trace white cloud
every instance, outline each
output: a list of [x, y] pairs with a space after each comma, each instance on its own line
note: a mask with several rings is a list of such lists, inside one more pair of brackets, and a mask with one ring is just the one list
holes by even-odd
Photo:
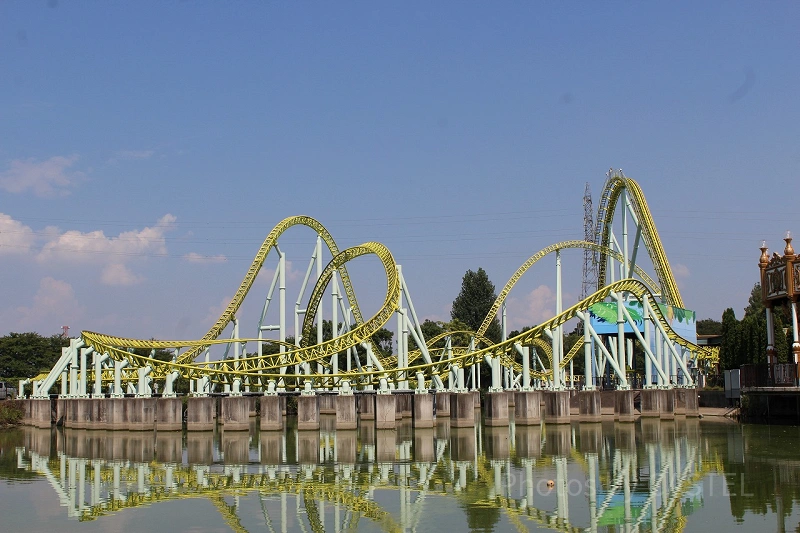
[[0, 255], [21, 255], [29, 253], [36, 240], [36, 236], [31, 228], [14, 219], [8, 215], [0, 213]]
[[513, 297], [507, 298], [507, 315], [509, 323], [509, 330], [520, 329], [527, 326], [533, 326], [552, 318], [555, 314], [555, 305], [556, 299], [555, 294], [547, 285], [540, 285], [520, 299]]
[[123, 159], [130, 159], [134, 160], [141, 159], [149, 159], [155, 152], [152, 150], [124, 150], [116, 152], [116, 156]]
[[77, 154], [68, 157], [56, 156], [44, 161], [37, 161], [33, 159], [11, 161], [9, 169], [0, 174], [0, 188], [12, 193], [22, 193], [30, 190], [38, 196], [67, 195], [70, 189], [83, 174], [79, 172], [67, 172], [78, 159]]
[[227, 260], [226, 256], [221, 254], [213, 256], [206, 256], [193, 252], [183, 255], [183, 259], [191, 263], [216, 263], [228, 261]]
[[117, 263], [112, 263], [104, 267], [102, 272], [101, 279], [103, 284], [117, 286], [127, 286], [136, 284], [141, 282], [144, 278], [134, 273], [127, 267], [123, 264]]
[[670, 266], [675, 277], [678, 278], [687, 278], [691, 275], [690, 271], [688, 267], [682, 264], [678, 263], [671, 263]]
[[[304, 277], [305, 273], [298, 270], [294, 269], [292, 261], [286, 259], [286, 277], [287, 281], [293, 282], [301, 280]], [[264, 266], [260, 269], [255, 282], [263, 282], [267, 284], [271, 283], [277, 269], [277, 264], [274, 263], [276, 268], [264, 268]]]
[[155, 150], [122, 150], [114, 152], [113, 156], [108, 161], [109, 164], [116, 164], [121, 160], [125, 161], [142, 160], [146, 160], [151, 158], [155, 154]]
[[219, 318], [225, 310], [232, 300], [232, 297], [225, 297], [220, 301], [219, 305], [209, 306], [207, 315], [202, 319], [202, 324], [203, 328], [210, 328]]
[[123, 232], [116, 237], [107, 237], [101, 230], [85, 233], [78, 231], [68, 231], [47, 242], [38, 256], [39, 261], [49, 261], [55, 259], [80, 263], [91, 262], [115, 263], [120, 264], [133, 258], [151, 255], [163, 255], [167, 253], [165, 233], [174, 227], [176, 217], [168, 213], [160, 219], [155, 226], [136, 231]]
[[37, 291], [30, 306], [21, 306], [0, 315], [0, 319], [9, 331], [50, 331], [54, 334], [59, 332], [61, 326], [73, 324], [81, 320], [85, 313], [85, 307], [80, 305], [70, 284], [47, 276], [41, 280]]

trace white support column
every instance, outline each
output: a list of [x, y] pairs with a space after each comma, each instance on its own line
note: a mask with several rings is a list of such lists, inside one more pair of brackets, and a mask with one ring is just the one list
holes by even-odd
[[626, 278], [628, 273], [629, 258], [628, 241], [628, 218], [627, 214], [628, 208], [628, 201], [627, 190], [625, 187], [622, 191], [621, 202], [622, 208], [621, 212], [622, 216], [622, 232], [623, 250], [622, 248], [623, 261], [620, 267], [620, 279]]
[[584, 320], [584, 341], [583, 339], [584, 347], [584, 390], [592, 391], [597, 390], [593, 380], [592, 363], [591, 334], [589, 330], [590, 327], [588, 314]]
[[[279, 255], [279, 340], [284, 343], [286, 339], [286, 256], [276, 245], [276, 249]], [[285, 347], [282, 343], [279, 347], [280, 358], [284, 359]], [[281, 374], [285, 374], [287, 367], [281, 367]], [[294, 335], [298, 336], [297, 331]]]
[[69, 369], [70, 367], [69, 378], [69, 397], [74, 398], [78, 396], [79, 392], [78, 388], [79, 356], [79, 348], [74, 347], [74, 343], [70, 342], [71, 355]]
[[80, 370], [79, 389], [78, 393], [79, 397], [84, 398], [88, 397], [88, 390], [87, 383], [88, 379], [87, 368], [87, 357], [93, 350], [93, 348], [80, 348], [79, 352], [80, 354]]
[[[563, 326], [558, 325], [553, 332], [553, 385], [554, 390], [563, 390], [563, 382], [561, 370], [561, 362], [564, 356], [563, 351]], [[562, 267], [560, 250], [556, 250], [556, 315], [560, 315], [563, 311], [562, 290]]]
[[93, 360], [95, 379], [94, 387], [93, 391], [93, 395], [99, 397], [102, 393], [102, 365], [108, 358], [108, 354], [100, 354], [99, 352], [93, 351]]
[[[323, 271], [322, 252], [322, 239], [318, 235], [316, 245], [316, 278], [318, 282]], [[317, 315], [317, 344], [322, 344], [323, 340], [323, 313], [322, 306], [319, 306], [316, 313]], [[296, 336], [300, 333], [296, 332]]]
[[[234, 317], [233, 322], [233, 338], [236, 339], [233, 343], [234, 369], [239, 371], [240, 348], [241, 344], [237, 341], [240, 337], [239, 324], [238, 318]], [[241, 394], [241, 379], [238, 375], [233, 377], [232, 382], [232, 394], [237, 396]]]
[[122, 361], [115, 360], [114, 365], [114, 390], [112, 396], [116, 398], [120, 398], [124, 396], [124, 391], [121, 384], [121, 373], [123, 368], [127, 367], [130, 363], [126, 360]]
[[514, 345], [520, 347], [522, 352], [522, 358], [523, 362], [522, 369], [522, 390], [527, 391], [531, 390], [530, 381], [530, 348], [526, 346], [522, 347], [518, 344]]
[[624, 302], [620, 294], [617, 294], [616, 298], [617, 304], [617, 348], [616, 352], [618, 365], [625, 374], [627, 370], [625, 358], [625, 335]]
[[[651, 318], [649, 310], [648, 297], [646, 294], [643, 299], [643, 313], [644, 335], [644, 344], [648, 349], [652, 349], [651, 341], [651, 325], [650, 320]], [[653, 388], [652, 379], [652, 369], [653, 363], [645, 358], [644, 364], [645, 366], [645, 382], [643, 386], [646, 389]]]
[[[337, 280], [337, 271], [333, 271], [330, 283], [331, 285], [332, 313], [332, 337], [335, 338], [339, 336], [339, 329], [338, 325], [339, 321], [338, 315], [339, 293], [339, 288]], [[331, 361], [332, 373], [338, 373], [338, 364], [339, 354], [336, 353], [331, 356]], [[319, 362], [317, 365], [317, 372], [321, 374], [324, 371], [322, 366]]]

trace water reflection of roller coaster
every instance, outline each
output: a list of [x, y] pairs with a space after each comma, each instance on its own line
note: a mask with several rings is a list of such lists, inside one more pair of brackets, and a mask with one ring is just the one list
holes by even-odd
[[[200, 340], [180, 341], [130, 339], [86, 331], [68, 347], [52, 370], [20, 385], [32, 387], [33, 398], [45, 398], [60, 377], [62, 397], [85, 397], [93, 385], [92, 393], [150, 395], [157, 383], [165, 396], [174, 395], [174, 381], [181, 376], [190, 380], [192, 394], [290, 391], [305, 388], [313, 390], [436, 389], [462, 390], [480, 387], [480, 365], [490, 366], [493, 390], [567, 389], [580, 380], [589, 391], [605, 376], [613, 376], [618, 388], [630, 388], [635, 342], [647, 358], [643, 368], [637, 368], [647, 387], [692, 386], [707, 362], [717, 359], [715, 350], [697, 345], [691, 331], [676, 332], [675, 309], [688, 318], [674, 277], [639, 184], [619, 173], [608, 177], [602, 194], [593, 241], [564, 241], [547, 247], [529, 258], [508, 280], [479, 330], [458, 336], [453, 331], [435, 339], [425, 339], [403, 272], [386, 246], [372, 241], [340, 251], [332, 236], [318, 221], [303, 215], [282, 220], [267, 236], [229, 305], [207, 333]], [[511, 338], [506, 335], [506, 300], [514, 286], [541, 258], [556, 257], [556, 307], [553, 317]], [[599, 274], [595, 293], [566, 308], [562, 305], [561, 254], [572, 249], [591, 251]], [[278, 242], [287, 230], [296, 226], [311, 228], [317, 236], [293, 311], [287, 310], [287, 259]], [[362, 256], [376, 256], [386, 277], [385, 297], [377, 312], [369, 318], [362, 316], [347, 266]], [[256, 337], [242, 337], [237, 313], [269, 257], [277, 257], [274, 274], [255, 328]], [[373, 336], [395, 316], [397, 320], [396, 353], [386, 355], [374, 345]], [[563, 324], [576, 319], [582, 322], [585, 341], [568, 348], [563, 345]], [[602, 304], [617, 313], [609, 323], [611, 330], [600, 330], [595, 310]], [[502, 340], [492, 343], [484, 334], [496, 316], [501, 317]], [[572, 362], [582, 351], [584, 372], [576, 381]], [[323, 338], [323, 316], [337, 326], [330, 339]], [[172, 350], [172, 361], [155, 359], [155, 350]], [[294, 345], [286, 342], [292, 320], [296, 339]], [[323, 257], [328, 253], [332, 259], [323, 267]], [[648, 261], [654, 276], [647, 275]], [[323, 301], [332, 302], [323, 312]], [[456, 338], [468, 339], [458, 345]]]
[[408, 423], [393, 431], [376, 431], [369, 424], [357, 430], [306, 432], [290, 428], [283, 432], [188, 433], [185, 447], [180, 433], [25, 430], [24, 446], [17, 447], [17, 467], [46, 477], [70, 519], [93, 520], [129, 509], [188, 498], [208, 498], [233, 531], [246, 531], [243, 522], [252, 524], [256, 516], [269, 530], [332, 531], [356, 530], [360, 520], [368, 520], [384, 531], [407, 531], [434, 519], [441, 529], [463, 527], [463, 511], [449, 514], [445, 510], [467, 508], [477, 514], [500, 510], [500, 516], [523, 531], [536, 524], [559, 532], [600, 531], [610, 526], [649, 531], [682, 530], [690, 513], [703, 503], [696, 489], [704, 475], [723, 472], [716, 456], [704, 457], [700, 444], [700, 423], [695, 419], [665, 422], [644, 419], [638, 424], [614, 423], [552, 426], [451, 428], [446, 422], [433, 429], [412, 429]]

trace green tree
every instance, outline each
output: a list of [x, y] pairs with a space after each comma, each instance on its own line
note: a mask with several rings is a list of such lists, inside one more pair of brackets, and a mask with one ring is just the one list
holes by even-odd
[[698, 335], [722, 335], [723, 331], [723, 326], [722, 322], [709, 318], [700, 320], [696, 322], [696, 331]]
[[778, 313], [774, 318], [774, 347], [776, 351], [777, 361], [780, 363], [786, 363], [790, 361], [791, 341], [787, 342], [787, 335], [784, 329], [783, 317]]
[[748, 305], [744, 311], [744, 318], [754, 315], [763, 315], [765, 308], [762, 298], [762, 292], [760, 283], [756, 283], [751, 291], [748, 301]]
[[[468, 270], [464, 275], [460, 292], [452, 303], [451, 318], [461, 320], [473, 331], [477, 331], [487, 315], [497, 297], [494, 284], [490, 281], [485, 271], [481, 267], [475, 272]], [[494, 316], [485, 336], [498, 343], [501, 337], [500, 323]]]
[[736, 319], [734, 309], [728, 308], [723, 312], [722, 319], [722, 333], [723, 337], [720, 352], [720, 365], [723, 370], [738, 368], [740, 364], [739, 360], [740, 344], [740, 330], [739, 321]]
[[69, 345], [69, 339], [58, 335], [44, 337], [34, 332], [28, 333], [12, 333], [0, 338], [0, 377], [7, 380], [13, 379], [34, 377], [40, 373], [49, 371], [62, 355], [61, 348]]

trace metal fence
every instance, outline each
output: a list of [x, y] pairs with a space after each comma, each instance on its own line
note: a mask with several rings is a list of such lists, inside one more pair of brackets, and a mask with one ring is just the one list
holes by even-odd
[[740, 368], [740, 384], [742, 388], [757, 387], [792, 387], [797, 385], [797, 365], [793, 363], [788, 363], [780, 364], [742, 365]]

